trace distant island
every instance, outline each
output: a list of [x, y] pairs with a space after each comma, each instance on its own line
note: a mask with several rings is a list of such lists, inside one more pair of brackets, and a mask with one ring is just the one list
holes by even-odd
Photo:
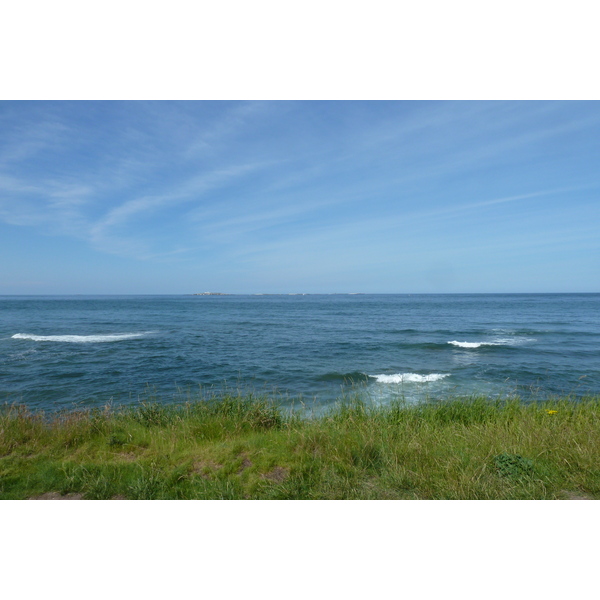
[[[354, 293], [318, 293], [314, 294], [310, 293], [260, 293], [248, 294], [254, 296], [295, 296], [318, 295], [365, 295], [364, 293], [356, 292]], [[233, 294], [229, 293], [209, 292], [204, 292], [202, 293], [194, 293], [189, 295], [196, 296], [220, 296], [243, 295], [247, 294]]]

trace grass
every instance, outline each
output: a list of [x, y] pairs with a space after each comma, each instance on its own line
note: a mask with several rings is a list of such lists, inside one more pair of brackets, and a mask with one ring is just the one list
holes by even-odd
[[130, 408], [79, 410], [49, 415], [16, 405], [5, 406], [0, 413], [0, 499], [27, 499], [49, 494], [88, 499], [529, 499], [600, 498], [600, 397], [576, 401], [566, 398], [528, 404], [518, 400], [492, 401], [485, 398], [452, 399], [409, 406], [400, 402], [376, 409], [349, 398], [319, 418], [302, 418], [296, 414], [286, 414], [266, 397], [227, 394], [220, 398], [167, 405], [152, 400]]

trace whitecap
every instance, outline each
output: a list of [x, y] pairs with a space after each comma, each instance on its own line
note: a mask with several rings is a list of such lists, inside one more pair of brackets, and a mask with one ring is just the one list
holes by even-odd
[[497, 338], [494, 342], [498, 345], [506, 345], [515, 346], [537, 341], [535, 338], [514, 337], [510, 338]]
[[449, 374], [442, 374], [436, 373], [425, 375], [414, 373], [404, 373], [400, 374], [394, 374], [390, 375], [382, 374], [369, 376], [375, 379], [380, 383], [423, 383], [439, 381], [449, 376]]
[[493, 341], [485, 342], [468, 342], [450, 341], [447, 343], [461, 348], [474, 349], [483, 346], [515, 346], [530, 342], [537, 341], [533, 338], [497, 338]]
[[140, 333], [108, 334], [84, 335], [50, 335], [44, 336], [22, 333], [18, 333], [12, 336], [12, 339], [20, 339], [36, 341], [49, 342], [78, 343], [94, 343], [113, 342], [138, 338], [143, 336], [151, 332], [144, 332]]
[[449, 341], [448, 344], [454, 345], [463, 348], [478, 348], [482, 346], [486, 346], [503, 345], [496, 342], [469, 342]]

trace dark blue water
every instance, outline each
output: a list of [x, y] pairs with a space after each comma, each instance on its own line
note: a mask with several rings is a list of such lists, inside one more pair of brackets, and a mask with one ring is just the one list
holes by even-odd
[[21, 402], [35, 408], [49, 409], [137, 402], [150, 389], [166, 402], [178, 398], [189, 390], [218, 392], [226, 387], [280, 394], [282, 400], [300, 397], [321, 406], [332, 402], [353, 385], [370, 401], [382, 404], [399, 395], [413, 403], [429, 396], [452, 396], [479, 393], [503, 396], [518, 394], [525, 397], [571, 394], [575, 397], [600, 393], [600, 294], [558, 294], [554, 295], [376, 295], [212, 296], [0, 297], [0, 402]]

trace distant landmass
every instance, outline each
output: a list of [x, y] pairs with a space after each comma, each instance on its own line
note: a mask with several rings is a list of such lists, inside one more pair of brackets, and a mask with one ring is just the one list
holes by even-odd
[[[292, 296], [303, 295], [301, 296], [310, 295], [364, 295], [364, 293], [318, 293], [314, 294], [306, 293], [255, 293], [249, 295], [258, 296]], [[205, 292], [201, 293], [195, 293], [190, 295], [197, 296], [221, 296], [242, 295], [246, 294], [237, 294], [214, 292]]]

